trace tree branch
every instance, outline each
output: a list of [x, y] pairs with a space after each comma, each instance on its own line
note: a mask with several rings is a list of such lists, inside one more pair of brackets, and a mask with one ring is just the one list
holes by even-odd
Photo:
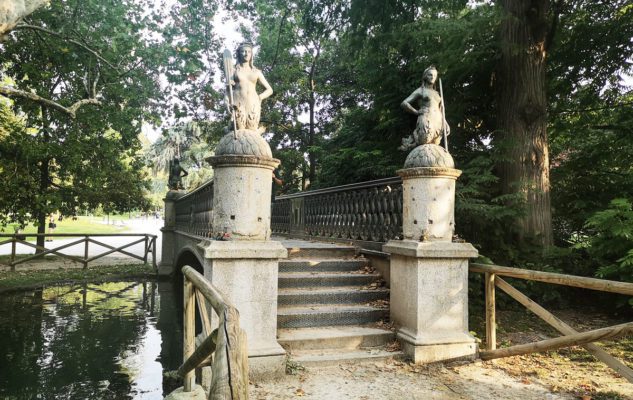
[[76, 113], [79, 108], [85, 105], [91, 104], [96, 105], [100, 105], [103, 103], [95, 98], [83, 99], [76, 102], [69, 107], [65, 107], [57, 102], [50, 100], [29, 92], [19, 90], [6, 86], [0, 86], [0, 95], [13, 98], [21, 98], [33, 101], [45, 106], [62, 112], [68, 114], [73, 120], [76, 116]]
[[15, 30], [28, 29], [43, 32], [50, 35], [55, 36], [74, 44], [82, 48], [95, 56], [95, 57], [103, 62], [115, 71], [120, 72], [119, 69], [104, 58], [96, 51], [92, 49], [86, 45], [76, 40], [68, 38], [57, 32], [52, 31], [38, 26], [25, 24], [19, 24], [12, 29]]
[[271, 71], [275, 67], [277, 60], [280, 48], [281, 38], [284, 24], [288, 15], [290, 11], [290, 8], [286, 8], [286, 9], [284, 13], [281, 18], [280, 25], [279, 23], [279, 28], [277, 40], [275, 54], [273, 58], [273, 61], [271, 65]]

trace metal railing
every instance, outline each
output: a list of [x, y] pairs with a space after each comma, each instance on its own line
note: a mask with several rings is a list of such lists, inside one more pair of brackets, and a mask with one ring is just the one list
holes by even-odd
[[309, 191], [277, 197], [273, 205], [271, 225], [273, 232], [298, 236], [382, 243], [400, 237], [402, 230], [402, 182], [400, 176]]
[[175, 200], [175, 212], [176, 216], [175, 227], [177, 231], [185, 232], [196, 236], [209, 237], [212, 235], [213, 185], [213, 180], [210, 180], [194, 190]]
[[[500, 277], [502, 276], [601, 291], [628, 295], [633, 297], [633, 283], [621, 282], [530, 270], [493, 265], [472, 263], [468, 269], [472, 272], [485, 274], [486, 328], [486, 349], [480, 352], [481, 359], [485, 360], [544, 351], [555, 350], [559, 348], [580, 345], [584, 347], [587, 351], [613, 369], [626, 379], [633, 384], [633, 370], [592, 342], [616, 337], [621, 335], [633, 333], [633, 322], [580, 333], [529, 298]], [[565, 336], [527, 344], [517, 345], [505, 348], [497, 349], [496, 344], [496, 334], [495, 287], [499, 288]]]
[[[21, 233], [17, 234], [0, 234], [0, 246], [11, 244], [11, 251], [9, 255], [9, 261], [6, 265], [10, 266], [13, 272], [16, 266], [36, 259], [45, 257], [49, 255], [54, 255], [83, 264], [84, 269], [87, 268], [89, 263], [103, 257], [117, 252], [133, 258], [141, 260], [147, 264], [149, 254], [152, 253], [152, 266], [156, 270], [156, 244], [157, 236], [149, 234], [119, 233], [113, 234], [68, 233]], [[29, 237], [64, 238], [80, 238], [76, 240], [54, 247], [49, 248], [31, 243], [26, 240]], [[111, 245], [94, 239], [96, 237], [139, 237], [139, 239], [133, 241], [117, 247]], [[36, 249], [37, 253], [17, 259], [17, 247], [18, 243], [19, 244]], [[65, 254], [60, 251], [62, 250], [82, 244], [84, 244], [84, 248], [83, 255], [80, 256]], [[93, 256], [89, 256], [89, 243], [101, 246], [109, 250]], [[144, 249], [142, 256], [125, 250], [123, 250], [143, 242]]]
[[[212, 380], [208, 398], [216, 400], [225, 399], [241, 400], [248, 399], [248, 366], [246, 334], [239, 326], [239, 314], [238, 310], [225, 301], [223, 297], [216, 288], [191, 266], [184, 266], [182, 270], [184, 277], [184, 284], [183, 363], [178, 370], [178, 374], [184, 379], [184, 392], [192, 392], [194, 385], [196, 368], [211, 365], [212, 369]], [[195, 316], [196, 304], [202, 323], [204, 339], [195, 349]], [[210, 318], [207, 308], [207, 301], [219, 317], [219, 327], [212, 332]]]

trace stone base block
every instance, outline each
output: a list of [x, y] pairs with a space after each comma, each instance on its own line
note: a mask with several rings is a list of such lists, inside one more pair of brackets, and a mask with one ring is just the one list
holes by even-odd
[[[287, 250], [277, 241], [209, 241], [201, 244], [205, 255], [204, 275], [223, 295], [227, 301], [239, 310], [241, 328], [246, 331], [249, 361], [249, 375], [251, 379], [261, 381], [278, 378], [285, 373], [285, 351], [278, 343], [276, 338], [277, 330], [278, 264], [278, 259], [287, 257]], [[213, 326], [217, 323], [212, 321]]]
[[403, 351], [407, 357], [417, 364], [425, 364], [439, 362], [462, 360], [474, 360], [477, 355], [477, 346], [475, 342], [465, 343], [440, 344], [424, 345], [414, 345], [401, 339], [401, 344]]
[[262, 382], [279, 380], [285, 375], [286, 359], [285, 351], [281, 349], [282, 354], [271, 354], [263, 356], [249, 356], [248, 360], [249, 364], [249, 380], [252, 382]]
[[445, 242], [419, 242], [403, 240], [390, 242], [382, 248], [391, 253], [390, 317], [393, 323], [400, 327], [397, 335], [402, 344], [406, 354], [417, 363], [427, 363], [475, 357], [477, 350], [475, 340], [468, 332], [468, 258], [477, 256], [477, 251], [470, 244]]
[[397, 334], [398, 341], [400, 341], [403, 351], [407, 357], [417, 364], [424, 364], [438, 362], [461, 360], [473, 360], [476, 358], [478, 349], [476, 341], [470, 334], [458, 333], [442, 337], [434, 337], [427, 335], [423, 335], [417, 338], [412, 337], [405, 329], [401, 329]]

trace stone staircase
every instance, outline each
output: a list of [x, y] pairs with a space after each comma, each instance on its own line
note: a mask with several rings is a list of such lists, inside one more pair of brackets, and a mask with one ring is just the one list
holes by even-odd
[[278, 330], [278, 341], [286, 350], [293, 361], [303, 365], [326, 365], [349, 361], [353, 362], [402, 357], [401, 351], [387, 351], [387, 347], [392, 347], [396, 336], [388, 328], [389, 312], [389, 290], [384, 286], [380, 275], [373, 270], [366, 259], [356, 256], [355, 248], [350, 246], [303, 242], [301, 247], [289, 247], [289, 259], [279, 262]]

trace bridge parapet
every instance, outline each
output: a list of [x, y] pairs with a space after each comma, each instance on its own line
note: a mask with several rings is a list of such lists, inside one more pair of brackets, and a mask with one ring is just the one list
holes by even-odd
[[174, 201], [175, 211], [175, 223], [174, 230], [205, 238], [211, 237], [213, 233], [212, 227], [213, 213], [213, 180], [210, 180], [192, 191], [179, 197]]
[[403, 196], [402, 181], [400, 177], [387, 178], [309, 191], [277, 197], [273, 205], [271, 226], [274, 233], [306, 238], [321, 238], [330, 240], [353, 241], [365, 248], [373, 250], [381, 250], [382, 244], [392, 239], [399, 239], [402, 235]]

